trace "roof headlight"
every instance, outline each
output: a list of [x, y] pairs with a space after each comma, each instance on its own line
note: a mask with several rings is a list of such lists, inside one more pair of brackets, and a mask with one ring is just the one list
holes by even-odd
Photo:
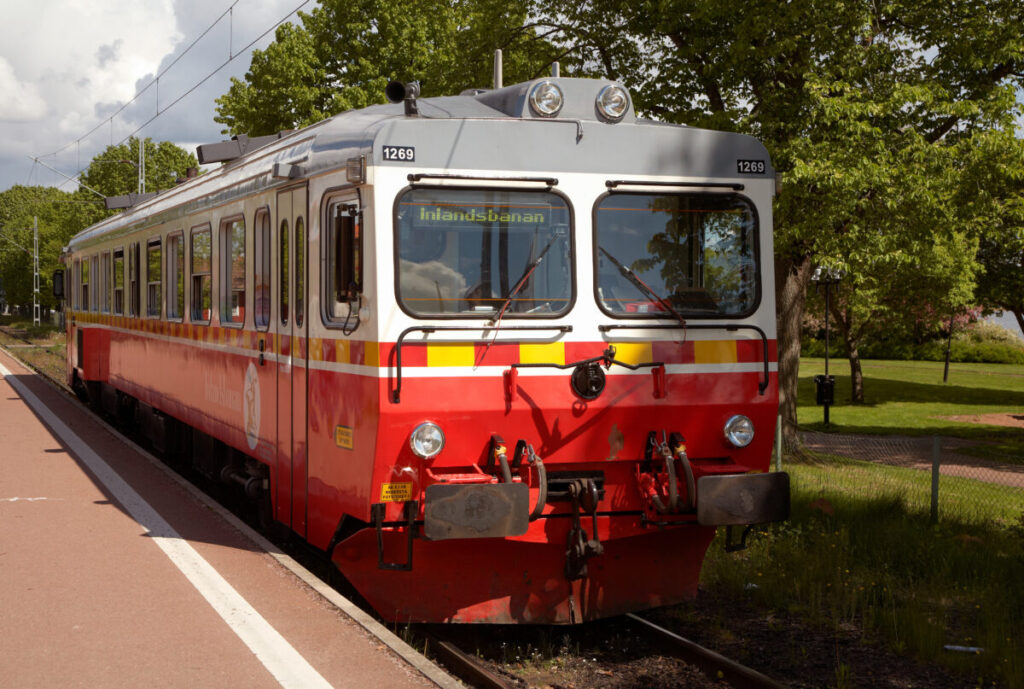
[[529, 93], [529, 103], [532, 111], [537, 115], [543, 117], [554, 117], [560, 112], [564, 103], [564, 96], [560, 87], [552, 81], [545, 80], [536, 84]]
[[445, 437], [443, 431], [437, 424], [428, 421], [421, 424], [415, 428], [410, 437], [410, 446], [414, 454], [424, 459], [431, 459], [441, 452], [445, 444]]
[[596, 98], [596, 106], [602, 117], [612, 122], [618, 122], [624, 117], [629, 108], [629, 97], [627, 91], [621, 86], [614, 84], [603, 87]]
[[754, 437], [754, 426], [751, 420], [747, 417], [743, 415], [734, 415], [725, 423], [724, 430], [724, 434], [729, 443], [738, 448], [743, 448], [750, 444]]

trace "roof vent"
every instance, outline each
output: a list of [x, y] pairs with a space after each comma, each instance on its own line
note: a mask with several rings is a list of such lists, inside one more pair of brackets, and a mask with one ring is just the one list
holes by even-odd
[[238, 158], [249, 152], [281, 139], [294, 130], [285, 130], [275, 134], [251, 138], [245, 134], [236, 135], [229, 141], [201, 145], [197, 147], [197, 156], [200, 164], [207, 164], [221, 162], [227, 162]]

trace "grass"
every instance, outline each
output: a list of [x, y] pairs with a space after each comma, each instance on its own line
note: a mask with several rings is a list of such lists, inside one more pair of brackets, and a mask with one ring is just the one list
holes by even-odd
[[830, 426], [823, 426], [823, 409], [815, 404], [814, 376], [824, 372], [824, 359], [802, 359], [798, 387], [798, 422], [802, 428], [839, 433], [925, 435], [935, 434], [980, 441], [977, 445], [961, 451], [966, 454], [1003, 461], [1012, 458], [1024, 459], [1024, 433], [1021, 429], [950, 420], [951, 416], [990, 414], [1024, 414], [1024, 366], [1016, 365], [955, 363], [950, 365], [949, 383], [943, 383], [943, 362], [885, 361], [866, 360], [862, 362], [864, 375], [865, 403], [851, 404], [851, 384], [848, 365], [845, 360], [831, 360], [830, 373], [836, 377], [835, 404], [830, 407]]
[[[1024, 566], [1024, 491], [1004, 487], [1001, 500], [980, 503], [970, 499], [970, 480], [942, 485], [945, 493], [954, 495], [937, 526], [932, 525], [921, 471], [844, 460], [813, 465], [789, 463], [793, 492], [793, 515], [787, 523], [774, 526], [738, 556], [725, 554], [720, 542], [710, 548], [702, 579], [705, 586], [731, 596], [754, 596], [763, 606], [804, 617], [824, 630], [857, 627], [869, 638], [883, 638], [896, 652], [909, 653], [929, 662], [939, 662], [954, 670], [1013, 688], [1024, 687], [1024, 592], [1018, 583]], [[983, 647], [983, 653], [958, 655], [943, 649], [947, 645]]]
[[[719, 542], [709, 552], [701, 583], [727, 596], [751, 596], [770, 609], [801, 616], [824, 630], [858, 628], [867, 639], [882, 639], [894, 649], [978, 679], [978, 684], [1024, 689], [1024, 589], [1019, 584], [1024, 565], [1024, 489], [942, 476], [938, 524], [930, 520], [931, 473], [840, 457], [789, 457], [784, 464], [792, 479], [793, 516], [787, 523], [776, 525], [738, 556], [725, 554]], [[1024, 365], [952, 364], [948, 383], [942, 383], [943, 363], [896, 361], [863, 361], [866, 403], [851, 404], [849, 368], [844, 360], [833, 361], [829, 372], [836, 376], [836, 394], [829, 428], [822, 424], [822, 409], [815, 404], [813, 376], [825, 372], [823, 359], [801, 360], [797, 414], [802, 429], [874, 435], [943, 435], [979, 441], [963, 451], [1009, 463], [1024, 463], [1024, 433], [1022, 429], [957, 422], [948, 416], [990, 414], [1024, 414]], [[835, 686], [849, 682], [848, 671], [837, 657]], [[956, 653], [944, 649], [948, 645], [983, 648], [979, 653]]]
[[33, 325], [31, 319], [25, 319], [8, 316], [0, 316], [0, 344], [26, 364], [39, 370], [55, 381], [62, 382], [65, 378], [65, 333], [52, 325], [48, 324]]

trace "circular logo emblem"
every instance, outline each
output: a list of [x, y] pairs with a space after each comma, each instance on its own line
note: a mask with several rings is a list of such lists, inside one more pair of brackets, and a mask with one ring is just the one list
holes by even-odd
[[260, 391], [258, 375], [254, 364], [250, 362], [246, 372], [244, 387], [244, 400], [243, 409], [245, 433], [249, 447], [254, 451], [259, 441], [260, 415]]

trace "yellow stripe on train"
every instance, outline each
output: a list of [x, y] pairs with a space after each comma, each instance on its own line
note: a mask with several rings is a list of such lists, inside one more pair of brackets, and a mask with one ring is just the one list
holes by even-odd
[[472, 367], [475, 363], [475, 349], [474, 344], [442, 343], [427, 345], [427, 364], [431, 367]]
[[735, 340], [727, 340], [723, 341], [694, 341], [694, 362], [698, 364], [727, 363], [735, 363], [738, 361], [737, 348], [737, 344]]

